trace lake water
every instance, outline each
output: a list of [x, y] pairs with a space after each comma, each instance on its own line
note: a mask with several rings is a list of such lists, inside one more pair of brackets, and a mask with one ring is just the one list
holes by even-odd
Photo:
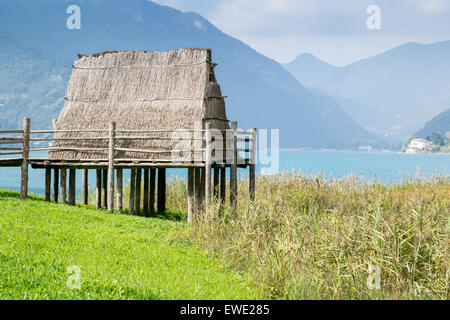
[[[429, 176], [437, 174], [444, 175], [450, 175], [450, 154], [402, 154], [390, 152], [363, 152], [341, 151], [290, 151], [280, 150], [279, 171], [300, 170], [304, 175], [319, 174], [326, 176], [341, 177], [351, 174], [364, 177], [369, 180], [375, 178], [384, 183], [398, 183], [405, 178], [414, 177], [419, 171], [422, 176]], [[0, 188], [14, 190], [20, 190], [20, 168], [0, 168]], [[44, 191], [44, 170], [30, 169], [29, 191], [33, 193], [43, 195]], [[181, 176], [186, 176], [186, 170], [176, 169], [168, 169], [168, 177]], [[95, 171], [90, 169], [89, 184], [93, 186], [95, 182]], [[77, 173], [77, 188], [81, 185], [81, 175]], [[129, 179], [129, 169], [124, 172], [125, 179]], [[257, 165], [257, 173], [261, 172], [262, 166]], [[238, 170], [244, 174], [247, 171]]]

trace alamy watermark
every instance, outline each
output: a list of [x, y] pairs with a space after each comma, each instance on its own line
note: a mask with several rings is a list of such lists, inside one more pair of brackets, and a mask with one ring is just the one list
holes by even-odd
[[369, 273], [367, 280], [367, 287], [370, 291], [375, 289], [379, 290], [381, 287], [381, 270], [379, 266], [377, 265], [369, 265], [367, 272]]
[[79, 266], [73, 265], [74, 266], [69, 266], [67, 269], [67, 273], [69, 273], [69, 276], [66, 282], [66, 285], [68, 289], [80, 289], [81, 287], [81, 269]]
[[69, 30], [80, 30], [81, 28], [81, 10], [79, 6], [77, 5], [71, 5], [67, 7], [66, 12], [69, 16], [66, 21], [66, 25]]
[[379, 6], [375, 5], [370, 5], [367, 9], [366, 11], [369, 16], [366, 22], [367, 28], [370, 30], [381, 30], [381, 9]]
[[[171, 135], [171, 162], [187, 164], [192, 163], [203, 163], [206, 159], [206, 153], [210, 153], [210, 160], [212, 164], [224, 165], [231, 165], [235, 161], [237, 165], [254, 164], [258, 164], [262, 175], [272, 175], [278, 173], [279, 169], [279, 129], [260, 129], [258, 133], [256, 131], [237, 129], [235, 133], [234, 129], [220, 130], [212, 127], [207, 133], [203, 126], [202, 121], [196, 121], [193, 130], [174, 130]], [[270, 136], [270, 147], [269, 144], [269, 134]], [[235, 150], [237, 156], [235, 160]]]

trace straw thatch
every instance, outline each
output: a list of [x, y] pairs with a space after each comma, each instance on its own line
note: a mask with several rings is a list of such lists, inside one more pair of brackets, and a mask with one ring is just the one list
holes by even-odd
[[[87, 56], [79, 55], [79, 60], [75, 62], [67, 93], [65, 105], [56, 123], [56, 130], [91, 129], [108, 129], [111, 121], [117, 122], [117, 130], [198, 129], [204, 128], [206, 120], [211, 121], [213, 127], [223, 131], [228, 128], [224, 100], [214, 74], [214, 65], [211, 61], [211, 50], [187, 48], [166, 52], [126, 51], [101, 53]], [[146, 159], [170, 159], [172, 149], [180, 149], [179, 142], [167, 140], [138, 140], [130, 141], [118, 140], [115, 145], [120, 148], [167, 150], [167, 153], [148, 154], [133, 152], [116, 152], [116, 158]], [[51, 151], [48, 157], [52, 159], [107, 159], [107, 151]], [[52, 142], [52, 147], [107, 148], [108, 144], [107, 140], [92, 140], [74, 141], [56, 140]], [[73, 133], [61, 132], [55, 134], [54, 138], [85, 137], [107, 137], [109, 133]], [[149, 137], [170, 138], [172, 133], [146, 133]], [[144, 135], [139, 133], [118, 133], [119, 136], [131, 136]]]

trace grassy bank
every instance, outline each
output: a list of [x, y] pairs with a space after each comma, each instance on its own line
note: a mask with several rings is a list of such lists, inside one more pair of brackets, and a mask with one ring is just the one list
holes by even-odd
[[252, 205], [248, 200], [247, 185], [241, 183], [238, 215], [232, 218], [227, 208], [222, 216], [217, 215], [215, 210], [210, 210], [203, 216], [193, 232], [193, 236], [199, 245], [219, 257], [234, 270], [251, 271], [254, 283], [264, 284], [266, 297], [283, 299], [449, 299], [449, 249], [450, 181], [449, 177], [412, 181], [406, 181], [402, 184], [389, 186], [361, 181], [353, 177], [337, 180], [324, 181], [321, 177], [307, 178], [294, 174], [258, 179], [256, 199]]
[[[256, 288], [248, 283], [241, 275], [226, 268], [216, 259], [199, 250], [185, 235], [185, 223], [159, 218], [150, 219], [123, 215], [109, 214], [92, 209], [47, 203], [37, 198], [26, 200], [20, 200], [16, 193], [0, 191], [0, 299], [240, 299], [261, 297]], [[80, 267], [80, 289], [72, 289], [76, 285], [74, 269], [67, 269], [72, 266]], [[70, 275], [73, 280], [68, 282]]]
[[[399, 185], [386, 185], [361, 181], [353, 176], [337, 180], [286, 174], [270, 178], [258, 177], [256, 199], [252, 204], [248, 199], [248, 184], [240, 180], [237, 216], [232, 216], [228, 207], [212, 206], [192, 227], [185, 224], [186, 188], [184, 180], [171, 180], [167, 188], [169, 213], [161, 218], [147, 218], [108, 214], [90, 209], [51, 204], [38, 200], [21, 201], [12, 193], [0, 193], [0, 298], [153, 298], [158, 299], [249, 298], [260, 297], [276, 299], [449, 299], [450, 177], [405, 181]], [[82, 266], [82, 290], [69, 290], [63, 287], [68, 277], [66, 268], [71, 265]]]

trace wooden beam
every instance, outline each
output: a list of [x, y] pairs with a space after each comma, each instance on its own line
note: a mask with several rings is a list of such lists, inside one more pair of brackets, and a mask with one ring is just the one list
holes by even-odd
[[211, 127], [211, 123], [208, 121], [205, 126], [206, 127], [205, 138], [206, 142], [205, 165], [205, 207], [209, 207], [211, 200], [211, 176], [212, 154], [212, 148]]
[[68, 204], [71, 205], [75, 205], [76, 199], [76, 169], [72, 169], [72, 167], [69, 171], [69, 187]]
[[108, 162], [108, 212], [112, 213], [114, 210], [114, 160], [115, 138], [116, 123], [111, 121], [110, 125], [109, 143]]
[[256, 133], [256, 128], [252, 128], [250, 129], [251, 135], [251, 137], [249, 145], [250, 153], [249, 177], [249, 187], [250, 201], [254, 201], [255, 197], [256, 179], [256, 155], [257, 151], [256, 138], [257, 138]]
[[129, 213], [130, 215], [134, 215], [135, 213], [134, 214], [135, 189], [136, 171], [136, 169], [131, 169], [130, 179], [130, 183], [129, 188], [130, 188], [129, 201]]
[[141, 186], [142, 173], [142, 169], [136, 169], [136, 177], [135, 196], [135, 212], [137, 215], [141, 215], [141, 192], [142, 184]]
[[194, 212], [197, 213], [200, 209], [201, 205], [200, 201], [201, 195], [201, 180], [200, 182], [201, 176], [201, 168], [195, 168], [194, 171], [194, 183], [195, 193]]
[[150, 174], [149, 197], [149, 213], [150, 215], [154, 215], [155, 211], [155, 188], [156, 174], [156, 170], [155, 168], [151, 168], [150, 170]]
[[226, 167], [221, 167], [220, 170], [220, 199], [221, 203], [223, 203], [225, 202], [226, 194]]
[[88, 196], [89, 192], [88, 187], [88, 169], [82, 169], [82, 201], [83, 205], [88, 205]]
[[102, 169], [102, 202], [101, 204], [102, 208], [106, 209], [107, 207], [107, 200], [108, 196], [107, 192], [108, 176], [108, 170], [106, 169]]
[[143, 215], [147, 217], [149, 216], [149, 209], [148, 211], [149, 203], [149, 169], [147, 168], [145, 169], [144, 170], [144, 188], [143, 193]]
[[53, 192], [52, 196], [53, 202], [57, 203], [58, 202], [59, 184], [59, 168], [53, 168]]
[[60, 187], [60, 202], [63, 204], [65, 204], [67, 195], [66, 194], [66, 187], [67, 183], [66, 178], [67, 172], [66, 168], [61, 168]]
[[99, 209], [101, 208], [101, 195], [102, 177], [102, 169], [96, 169], [96, 208]]
[[187, 182], [188, 186], [188, 214], [187, 221], [188, 223], [192, 223], [193, 219], [194, 203], [194, 168], [188, 168], [188, 178]]
[[30, 128], [30, 118], [23, 118], [23, 125], [22, 148], [22, 152], [21, 175], [21, 192], [20, 197], [23, 199], [27, 197], [28, 189], [28, 166], [29, 150]]
[[219, 190], [220, 192], [219, 185], [219, 181], [220, 175], [219, 177], [220, 172], [220, 168], [216, 167], [213, 170], [213, 198], [215, 202], [217, 202], [219, 198]]
[[123, 170], [122, 168], [118, 168], [117, 170], [116, 168], [117, 187], [117, 207], [119, 212], [122, 213], [123, 213]]
[[237, 144], [236, 137], [237, 127], [237, 123], [235, 120], [233, 123], [232, 121], [233, 143], [232, 162], [231, 166], [230, 175], [230, 199], [231, 209], [234, 215], [236, 213], [237, 207], [237, 152]]
[[205, 208], [205, 185], [206, 177], [205, 179], [206, 174], [205, 169], [204, 167], [200, 169], [201, 174], [200, 183], [200, 210], [206, 209]]
[[158, 213], [162, 214], [165, 210], [165, 202], [166, 198], [165, 198], [166, 170], [165, 168], [159, 168], [158, 171], [158, 182], [157, 201], [157, 205]]
[[51, 169], [50, 167], [46, 167], [45, 170], [45, 198], [44, 196], [45, 201], [50, 201], [51, 187]]

